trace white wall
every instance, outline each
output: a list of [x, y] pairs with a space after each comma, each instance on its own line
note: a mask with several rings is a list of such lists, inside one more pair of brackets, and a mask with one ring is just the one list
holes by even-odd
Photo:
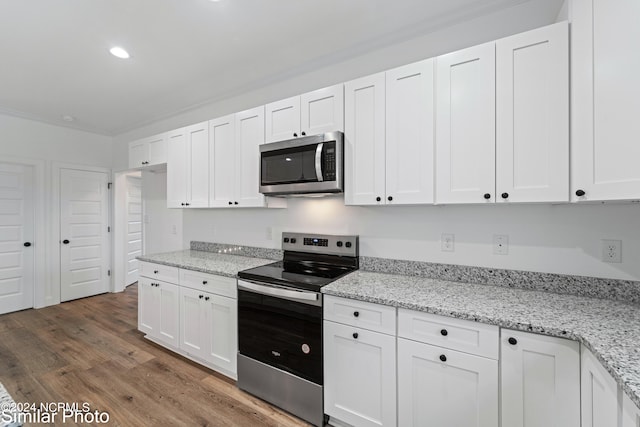
[[[360, 235], [361, 254], [368, 256], [490, 267], [623, 279], [640, 280], [640, 204], [584, 205], [510, 205], [481, 206], [363, 207], [344, 206], [342, 196], [320, 199], [288, 199], [289, 209], [184, 210], [184, 248], [188, 247], [189, 240], [196, 240], [276, 248], [280, 248], [280, 235], [282, 231]], [[622, 264], [609, 264], [601, 261], [601, 238], [622, 240]], [[505, 234], [509, 236], [509, 255], [493, 255], [493, 234]], [[455, 233], [455, 252], [442, 252], [440, 242], [442, 233]]]
[[142, 177], [143, 221], [143, 254], [148, 254], [178, 250], [183, 248], [183, 209], [168, 209], [166, 198], [166, 172], [155, 172], [143, 171]]
[[0, 157], [20, 157], [44, 160], [48, 162], [54, 161], [111, 168], [112, 163], [112, 138], [105, 136], [63, 127], [56, 126], [26, 119], [0, 114]]

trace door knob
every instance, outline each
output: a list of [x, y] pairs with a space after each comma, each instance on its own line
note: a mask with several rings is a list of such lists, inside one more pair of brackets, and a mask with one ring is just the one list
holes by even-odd
[[23, 245], [26, 247], [30, 247], [32, 245], [31, 242], [25, 242]]
[[491, 198], [491, 194], [489, 193], [485, 193], [484, 196], [484, 198], [488, 200], [489, 199]]
[[61, 242], [64, 244], [68, 244], [71, 242], [67, 239], [66, 239]]

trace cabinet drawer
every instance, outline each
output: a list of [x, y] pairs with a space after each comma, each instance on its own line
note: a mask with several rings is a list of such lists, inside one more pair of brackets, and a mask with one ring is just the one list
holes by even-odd
[[180, 269], [180, 285], [194, 289], [232, 298], [237, 298], [237, 286], [236, 279], [234, 278], [219, 276], [206, 273], [183, 269]]
[[395, 335], [396, 331], [396, 309], [393, 307], [337, 297], [329, 296], [324, 296], [324, 319], [340, 323], [383, 333]]
[[398, 315], [398, 336], [412, 340], [494, 359], [498, 360], [499, 346], [499, 328], [493, 325], [489, 325], [405, 309], [400, 309]]
[[177, 284], [179, 276], [178, 268], [164, 265], [146, 262], [139, 262], [140, 275], [142, 276]]

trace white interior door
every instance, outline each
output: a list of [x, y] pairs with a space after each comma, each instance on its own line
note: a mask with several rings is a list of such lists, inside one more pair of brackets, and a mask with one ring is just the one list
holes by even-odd
[[126, 244], [127, 250], [125, 255], [127, 268], [126, 277], [126, 286], [130, 285], [138, 280], [138, 262], [136, 257], [142, 254], [142, 209], [141, 186], [141, 177], [128, 175], [126, 179], [127, 196], [126, 201], [127, 223], [126, 228], [127, 232], [126, 237]]
[[107, 292], [109, 288], [108, 272], [109, 264], [108, 211], [108, 174], [101, 172], [60, 169], [60, 243], [61, 301], [67, 301]]
[[[32, 185], [33, 169], [29, 166], [0, 163], [0, 314], [33, 307], [34, 275], [34, 254], [33, 250], [34, 220], [33, 189]], [[24, 246], [28, 242], [31, 246]]]

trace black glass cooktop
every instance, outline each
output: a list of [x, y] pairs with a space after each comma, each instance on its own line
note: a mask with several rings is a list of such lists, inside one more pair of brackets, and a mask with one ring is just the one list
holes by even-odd
[[238, 278], [314, 291], [319, 291], [321, 287], [326, 285], [346, 274], [358, 269], [358, 257], [343, 257], [331, 255], [310, 255], [305, 253], [285, 252], [284, 260], [238, 272]]

